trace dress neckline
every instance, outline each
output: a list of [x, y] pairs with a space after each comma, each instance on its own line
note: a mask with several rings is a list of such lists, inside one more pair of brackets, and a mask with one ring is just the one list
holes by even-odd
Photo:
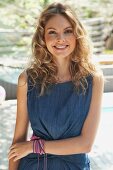
[[61, 85], [59, 84], [63, 85], [61, 84], [67, 84], [73, 81], [71, 80], [67, 80], [69, 81], [59, 82], [55, 83], [55, 85]]

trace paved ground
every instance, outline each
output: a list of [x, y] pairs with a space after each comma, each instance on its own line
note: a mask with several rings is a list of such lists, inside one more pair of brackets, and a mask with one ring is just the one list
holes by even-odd
[[[113, 141], [113, 131], [112, 133], [113, 125], [113, 110], [110, 110], [110, 109], [106, 111], [106, 108], [105, 108], [102, 113], [101, 120], [97, 136], [95, 142], [94, 146], [89, 156], [91, 157], [91, 169], [94, 170], [113, 170], [113, 145], [112, 147]], [[16, 111], [16, 101], [14, 100], [10, 100], [12, 101], [6, 101], [1, 105], [0, 106], [0, 170], [7, 170], [8, 163], [7, 156], [8, 149], [11, 143], [13, 134], [15, 121]], [[106, 107], [106, 106], [113, 107], [113, 93], [112, 93], [108, 95], [104, 94], [103, 106]]]

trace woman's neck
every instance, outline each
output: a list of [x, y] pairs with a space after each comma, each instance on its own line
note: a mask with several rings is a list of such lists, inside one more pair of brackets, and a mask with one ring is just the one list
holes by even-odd
[[67, 81], [71, 79], [71, 76], [69, 70], [69, 61], [67, 60], [59, 60], [61, 61], [56, 61], [57, 66], [58, 68], [58, 72], [57, 77], [58, 81]]

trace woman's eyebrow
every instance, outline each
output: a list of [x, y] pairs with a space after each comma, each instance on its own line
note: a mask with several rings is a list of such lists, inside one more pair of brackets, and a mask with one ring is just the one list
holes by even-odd
[[[67, 29], [70, 28], [72, 29], [72, 26], [71, 26], [64, 28], [65, 31]], [[47, 28], [47, 30], [52, 29], [56, 30], [56, 29], [52, 27], [48, 27], [50, 28]]]
[[68, 26], [70, 27], [67, 27], [63, 30], [70, 28], [72, 29], [72, 26]]
[[56, 29], [52, 27], [48, 27], [50, 28], [47, 28], [47, 30], [52, 29], [56, 30]]

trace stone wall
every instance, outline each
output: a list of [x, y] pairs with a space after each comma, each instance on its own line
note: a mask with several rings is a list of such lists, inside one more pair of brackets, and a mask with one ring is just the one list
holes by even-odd
[[105, 81], [104, 92], [113, 92], [113, 65], [103, 65], [102, 67], [103, 73], [105, 77]]
[[90, 36], [93, 43], [94, 51], [93, 49], [94, 54], [101, 53], [102, 53], [105, 48], [104, 35], [104, 31], [103, 33], [104, 27], [104, 19], [102, 18], [90, 18], [92, 19], [87, 19], [84, 21], [83, 22], [86, 27], [88, 31], [89, 35]]

